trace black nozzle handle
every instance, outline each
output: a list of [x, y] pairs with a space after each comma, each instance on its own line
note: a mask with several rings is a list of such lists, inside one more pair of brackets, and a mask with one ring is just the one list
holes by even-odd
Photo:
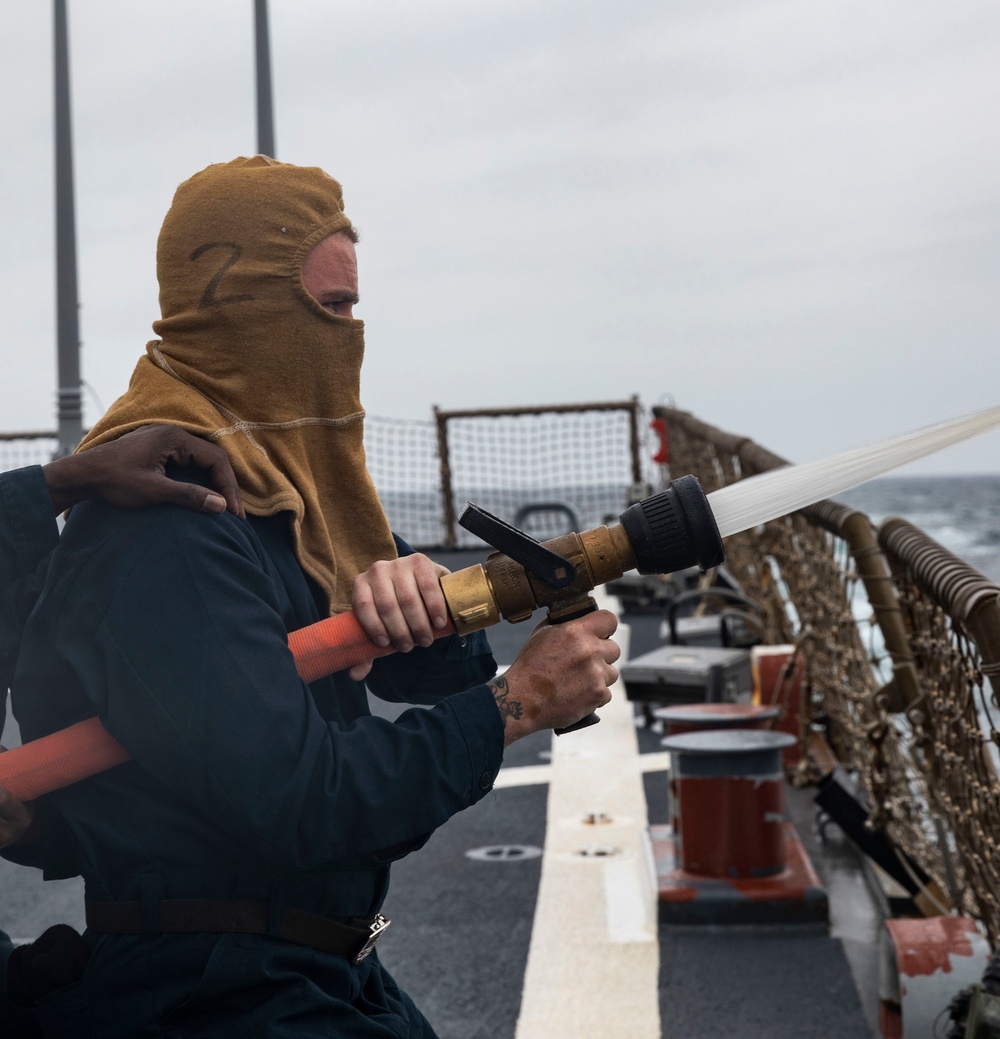
[[[554, 733], [558, 736], [594, 725], [600, 722], [600, 717], [594, 712], [569, 726], [553, 729]], [[586, 602], [578, 611], [549, 619], [551, 624], [560, 624], [595, 611], [597, 606], [593, 599], [588, 598]]]
[[725, 551], [715, 518], [701, 484], [694, 475], [686, 475], [675, 480], [663, 491], [632, 506], [621, 515], [621, 521], [632, 547], [640, 574], [668, 574], [697, 565], [703, 571], [719, 565], [725, 560]]
[[600, 722], [600, 717], [595, 713], [594, 712], [571, 725], [563, 728], [557, 728], [553, 730], [557, 736], [589, 727]]

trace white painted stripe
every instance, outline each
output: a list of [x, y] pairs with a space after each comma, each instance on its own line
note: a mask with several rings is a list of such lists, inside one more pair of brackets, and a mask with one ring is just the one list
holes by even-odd
[[608, 936], [611, 943], [647, 942], [656, 937], [657, 927], [655, 899], [647, 898], [650, 884], [655, 884], [654, 876], [650, 871], [650, 863], [653, 862], [651, 841], [648, 832], [644, 830], [638, 863], [630, 855], [613, 858], [606, 863], [604, 878]]
[[[494, 785], [495, 788], [508, 788], [521, 786], [545, 784], [551, 782], [552, 767], [549, 763], [540, 765], [505, 767], [501, 770]], [[638, 766], [641, 773], [663, 771], [670, 771], [670, 752], [657, 752], [639, 755]]]
[[552, 766], [548, 764], [524, 766], [509, 768], [502, 768], [498, 774], [493, 788], [504, 788], [521, 786], [547, 784], [550, 780]]
[[[601, 710], [601, 724], [553, 739], [552, 763], [549, 767], [548, 822], [539, 891], [516, 1036], [520, 1039], [558, 1039], [564, 1037], [659, 1039], [661, 1031], [658, 1001], [659, 952], [657, 939], [655, 873], [646, 825], [647, 813], [632, 709], [621, 682], [613, 688], [613, 701]], [[616, 636], [627, 659], [628, 629], [624, 625]], [[611, 822], [594, 824], [584, 821], [589, 816], [607, 816]], [[580, 854], [586, 851], [614, 854]]]

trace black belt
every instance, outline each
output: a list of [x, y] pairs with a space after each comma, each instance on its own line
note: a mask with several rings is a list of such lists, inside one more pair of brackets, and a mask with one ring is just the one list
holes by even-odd
[[349, 957], [356, 964], [370, 953], [390, 922], [381, 913], [371, 920], [352, 920], [349, 925], [292, 908], [283, 908], [276, 922], [272, 917], [272, 907], [266, 902], [239, 901], [161, 900], [154, 903], [155, 923], [150, 928], [142, 902], [97, 902], [86, 900], [86, 924], [93, 932], [111, 934], [139, 934], [229, 932], [268, 935], [325, 952]]

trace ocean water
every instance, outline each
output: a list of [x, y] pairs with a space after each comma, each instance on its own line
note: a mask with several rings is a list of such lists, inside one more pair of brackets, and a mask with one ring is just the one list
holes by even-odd
[[972, 476], [892, 476], [882, 477], [836, 496], [837, 500], [865, 512], [876, 524], [888, 516], [899, 516], [905, 518], [995, 582], [1000, 583], [1000, 475]]

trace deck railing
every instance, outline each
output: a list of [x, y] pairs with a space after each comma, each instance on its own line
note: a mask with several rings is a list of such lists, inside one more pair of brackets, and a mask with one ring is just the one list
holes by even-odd
[[[727, 540], [727, 564], [748, 594], [763, 606], [766, 642], [799, 644], [803, 647], [812, 727], [824, 733], [841, 763], [855, 774], [866, 799], [872, 827], [883, 831], [931, 881], [927, 903], [969, 914], [982, 922], [994, 947], [1000, 942], [1000, 786], [996, 765], [1000, 748], [1000, 588], [910, 523], [897, 518], [885, 519], [876, 531], [866, 515], [829, 500]], [[707, 490], [788, 463], [750, 440], [722, 431], [674, 408], [657, 408], [669, 431], [672, 477], [695, 472]]]
[[57, 435], [52, 431], [0, 433], [0, 472], [38, 464], [45, 464], [53, 458], [58, 445]]

